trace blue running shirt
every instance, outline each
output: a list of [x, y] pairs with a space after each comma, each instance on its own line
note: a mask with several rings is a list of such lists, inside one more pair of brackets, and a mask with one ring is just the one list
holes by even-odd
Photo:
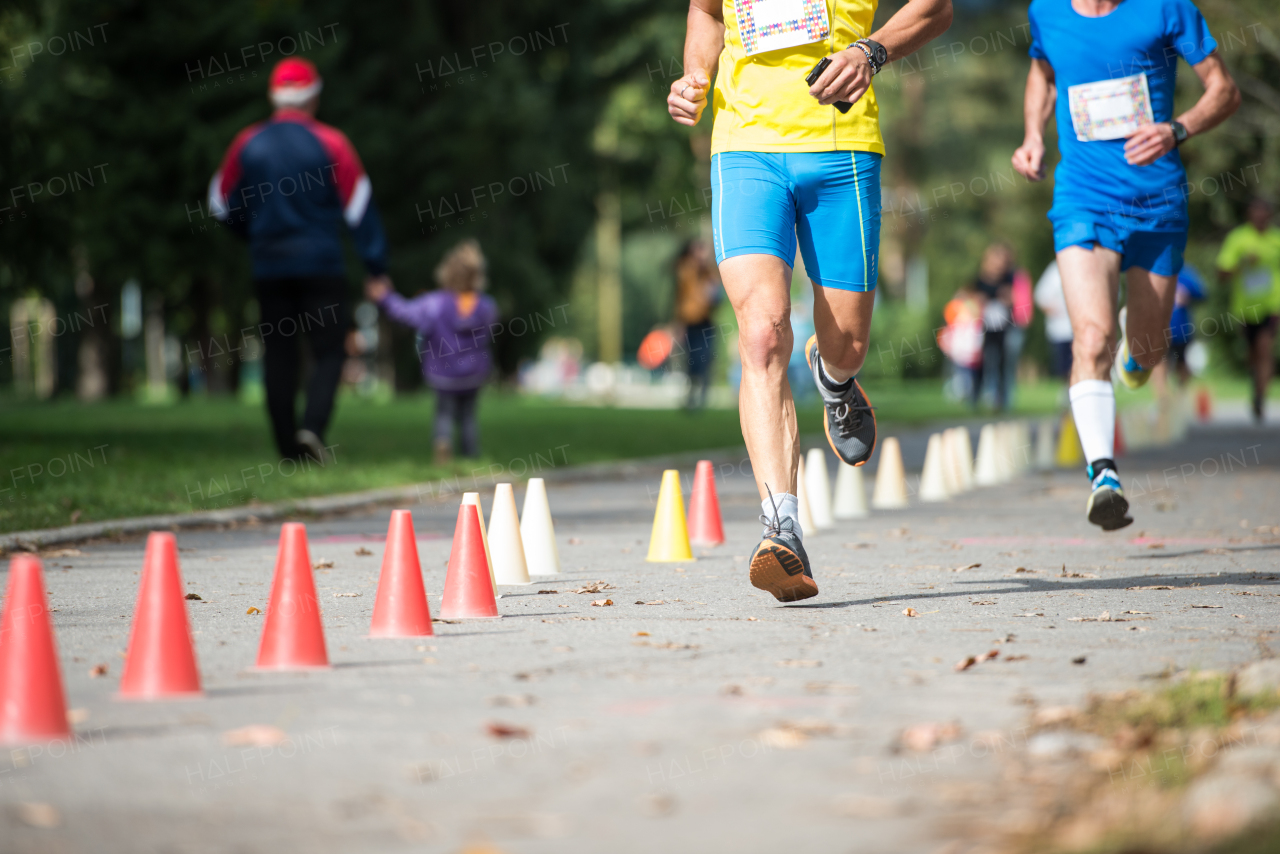
[[1145, 74], [1154, 122], [1167, 122], [1172, 119], [1178, 56], [1195, 66], [1218, 47], [1200, 11], [1188, 0], [1123, 0], [1115, 10], [1102, 17], [1085, 17], [1072, 8], [1071, 0], [1033, 0], [1028, 12], [1031, 32], [1030, 57], [1047, 61], [1053, 68], [1057, 88], [1056, 119], [1061, 159], [1055, 170], [1054, 205], [1048, 216], [1053, 220], [1083, 210], [1132, 218], [1139, 223], [1186, 223], [1185, 174], [1177, 148], [1147, 167], [1130, 166], [1124, 158], [1124, 139], [1080, 141], [1073, 126], [1068, 89], [1073, 86]]

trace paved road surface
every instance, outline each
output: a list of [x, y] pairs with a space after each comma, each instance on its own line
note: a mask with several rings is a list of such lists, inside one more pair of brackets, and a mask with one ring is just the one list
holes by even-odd
[[[1088, 693], [1139, 686], [1144, 676], [1179, 668], [1229, 668], [1271, 652], [1280, 602], [1280, 446], [1274, 433], [1237, 427], [1197, 431], [1184, 445], [1132, 455], [1121, 463], [1138, 522], [1120, 533], [1103, 536], [1082, 520], [1086, 482], [1080, 472], [1037, 473], [942, 504], [881, 513], [807, 540], [822, 595], [785, 607], [747, 584], [745, 559], [758, 534], [755, 488], [739, 473], [719, 481], [730, 543], [683, 565], [644, 562], [658, 473], [641, 469], [618, 481], [554, 484], [551, 493], [564, 569], [562, 577], [502, 590], [500, 622], [437, 624], [435, 638], [409, 642], [365, 639], [389, 511], [309, 523], [313, 559], [334, 561], [317, 575], [333, 670], [303, 675], [250, 673], [263, 619], [245, 610], [266, 607], [278, 525], [180, 534], [183, 573], [203, 601], [188, 603], [208, 697], [181, 703], [133, 704], [114, 701], [142, 554], [142, 539], [85, 545], [81, 556], [48, 558], [46, 569], [70, 704], [78, 717], [76, 745], [40, 745], [0, 756], [0, 834], [6, 851], [188, 852], [369, 851], [637, 852], [670, 851], [935, 851], [952, 839], [955, 815], [947, 791], [990, 783], [1009, 754], [1026, 750], [1031, 707], [1080, 702]], [[457, 498], [413, 507], [432, 610], [437, 611]], [[925, 722], [955, 723], [962, 733], [943, 754], [898, 752], [902, 728]], [[226, 746], [222, 734], [253, 723], [279, 727], [290, 740], [262, 749]], [[570, 590], [595, 579], [610, 583], [611, 608]], [[958, 674], [956, 660], [992, 649], [1002, 656]], [[1072, 621], [1108, 611], [1111, 622]]]

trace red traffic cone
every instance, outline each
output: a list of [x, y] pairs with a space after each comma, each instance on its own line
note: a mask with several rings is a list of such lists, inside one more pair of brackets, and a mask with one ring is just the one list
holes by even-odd
[[402, 637], [431, 636], [433, 633], [410, 510], [394, 510], [391, 516], [370, 630], [370, 637]]
[[1127, 453], [1127, 449], [1120, 420], [1117, 416], [1115, 423], [1113, 442], [1113, 456], [1119, 458]]
[[46, 604], [40, 560], [35, 555], [19, 554], [10, 560], [8, 588], [0, 624], [0, 743], [17, 744], [70, 737], [65, 701], [53, 631]]
[[259, 669], [282, 669], [323, 668], [329, 666], [319, 605], [315, 589], [304, 523], [287, 523], [282, 526], [276, 568], [256, 665]]
[[699, 546], [717, 546], [725, 542], [722, 520], [715, 483], [714, 465], [711, 461], [703, 460], [697, 463], [688, 513], [690, 543]]
[[131, 634], [118, 696], [123, 699], [153, 700], [179, 696], [192, 696], [201, 694], [201, 684], [186, 612], [185, 597], [179, 566], [175, 536], [170, 533], [152, 532], [148, 538]]
[[1207, 422], [1211, 419], [1212, 411], [1212, 402], [1210, 393], [1208, 388], [1202, 387], [1198, 391], [1196, 397], [1196, 411], [1198, 419], [1202, 422]]
[[478, 511], [474, 504], [463, 504], [460, 509], [451, 549], [440, 612], [441, 619], [490, 618], [499, 617], [481, 533]]

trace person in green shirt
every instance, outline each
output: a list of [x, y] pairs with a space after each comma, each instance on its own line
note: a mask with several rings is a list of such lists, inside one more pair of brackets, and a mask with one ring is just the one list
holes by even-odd
[[1260, 423], [1264, 420], [1266, 388], [1271, 378], [1274, 361], [1273, 347], [1280, 317], [1280, 229], [1271, 223], [1272, 205], [1264, 198], [1254, 198], [1247, 209], [1247, 222], [1229, 232], [1217, 257], [1220, 282], [1232, 285], [1231, 314], [1243, 319], [1249, 361], [1254, 378], [1253, 407], [1254, 418]]

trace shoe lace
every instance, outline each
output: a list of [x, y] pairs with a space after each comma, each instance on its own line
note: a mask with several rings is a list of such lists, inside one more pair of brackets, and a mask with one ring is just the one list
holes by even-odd
[[766, 483], [766, 488], [773, 511], [772, 518], [762, 512], [758, 520], [765, 526], [764, 538], [770, 538], [785, 533], [794, 534], [794, 522], [790, 517], [780, 518], [771, 490]]
[[837, 405], [831, 410], [835, 426], [841, 438], [848, 438], [862, 428], [864, 414], [871, 412], [872, 408], [866, 404], [854, 401], [849, 401]]

